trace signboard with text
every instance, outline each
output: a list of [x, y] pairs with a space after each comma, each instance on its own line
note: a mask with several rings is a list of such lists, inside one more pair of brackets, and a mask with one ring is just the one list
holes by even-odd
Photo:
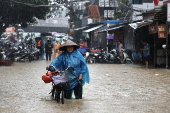
[[158, 38], [166, 38], [166, 26], [158, 26]]
[[170, 3], [167, 3], [167, 21], [170, 22]]

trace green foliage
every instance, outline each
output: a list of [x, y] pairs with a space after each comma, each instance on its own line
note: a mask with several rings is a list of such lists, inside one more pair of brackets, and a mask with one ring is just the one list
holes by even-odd
[[71, 5], [67, 7], [68, 11], [68, 14], [67, 12], [66, 16], [70, 16], [70, 19], [67, 21], [72, 22], [73, 22], [78, 19], [76, 15], [76, 12], [74, 11], [74, 7], [72, 3]]
[[[129, 17], [131, 15], [131, 11], [130, 11], [121, 4], [119, 4], [119, 11], [115, 13], [115, 19], [122, 18], [126, 17], [125, 16]], [[130, 0], [119, 0], [120, 2], [129, 7], [131, 7]]]
[[[17, 0], [13, 1], [5, 0], [4, 1], [0, 1], [0, 29], [1, 33], [2, 31], [3, 30], [10, 25], [13, 26], [17, 26], [15, 25], [21, 24], [22, 27], [26, 27], [31, 24], [34, 23], [36, 23], [36, 19], [35, 18], [41, 19], [45, 19], [46, 14], [49, 12], [49, 7], [38, 7], [38, 5], [48, 5], [48, 0]], [[35, 5], [30, 5], [33, 4]], [[16, 1], [18, 2], [15, 2]]]

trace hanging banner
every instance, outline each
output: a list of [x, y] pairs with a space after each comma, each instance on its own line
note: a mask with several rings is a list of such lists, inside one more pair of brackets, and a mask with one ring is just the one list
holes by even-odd
[[158, 26], [158, 38], [166, 38], [166, 26]]
[[167, 5], [165, 4], [170, 3], [170, 0], [163, 0], [163, 5]]
[[167, 21], [170, 22], [170, 3], [167, 3]]

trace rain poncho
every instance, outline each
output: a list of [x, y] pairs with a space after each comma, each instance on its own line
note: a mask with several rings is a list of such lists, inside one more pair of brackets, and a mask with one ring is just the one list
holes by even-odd
[[[79, 51], [75, 50], [71, 53], [67, 52], [64, 52], [57, 57], [51, 62], [50, 66], [54, 66], [50, 68], [51, 71], [55, 71], [54, 67], [57, 69], [64, 70], [68, 67], [70, 66], [74, 68], [74, 72], [73, 70], [68, 70], [68, 74], [70, 84], [64, 88], [67, 90], [69, 90], [74, 88], [79, 82], [83, 85], [86, 83], [84, 82], [89, 83], [89, 73], [87, 65], [83, 57]], [[82, 74], [82, 79], [83, 80], [79, 81], [77, 79], [80, 74]]]

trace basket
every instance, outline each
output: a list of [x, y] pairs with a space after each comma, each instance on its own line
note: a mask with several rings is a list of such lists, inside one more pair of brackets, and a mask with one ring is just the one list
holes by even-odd
[[61, 86], [66, 85], [70, 82], [67, 81], [69, 81], [68, 76], [65, 71], [60, 71], [62, 72], [58, 72], [56, 75], [52, 76], [51, 77], [52, 81], [55, 86], [60, 86], [63, 85]]

